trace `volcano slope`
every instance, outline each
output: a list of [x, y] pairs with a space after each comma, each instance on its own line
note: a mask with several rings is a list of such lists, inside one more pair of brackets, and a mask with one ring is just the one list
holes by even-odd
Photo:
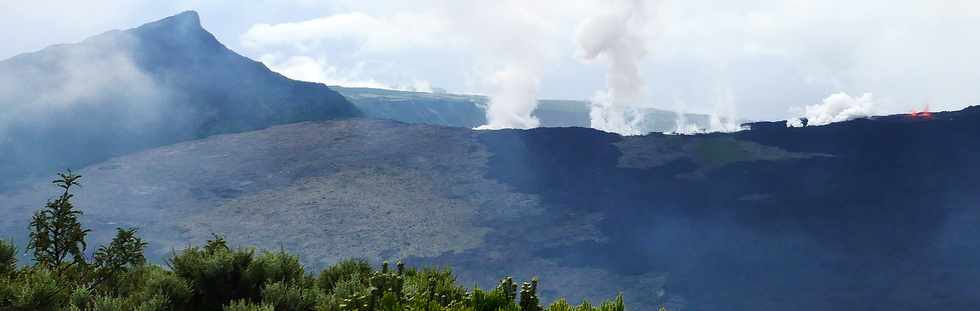
[[[77, 194], [77, 205], [85, 211], [84, 223], [94, 228], [92, 245], [107, 241], [115, 226], [138, 226], [151, 244], [150, 254], [159, 260], [174, 249], [205, 240], [213, 233], [225, 234], [235, 244], [284, 249], [301, 254], [308, 265], [319, 266], [341, 258], [404, 259], [413, 264], [452, 265], [463, 283], [491, 287], [501, 277], [543, 275], [542, 294], [547, 301], [558, 291], [572, 299], [607, 297], [621, 291], [637, 310], [663, 303], [671, 310], [974, 310], [980, 306], [980, 230], [976, 191], [980, 176], [975, 160], [980, 152], [980, 108], [937, 114], [930, 120], [913, 120], [898, 116], [851, 121], [819, 127], [786, 128], [784, 123], [752, 124], [753, 130], [731, 134], [625, 137], [582, 128], [482, 131], [364, 119], [300, 123], [176, 144], [113, 159], [82, 169], [84, 189]], [[57, 191], [40, 180], [32, 186], [0, 194], [3, 235], [23, 239], [30, 214]]]
[[0, 189], [13, 179], [36, 173], [102, 162], [109, 158], [145, 149], [201, 138], [215, 134], [245, 132], [279, 124], [360, 116], [360, 111], [339, 94], [322, 84], [294, 81], [270, 70], [263, 64], [240, 55], [227, 48], [202, 26], [197, 12], [189, 11], [131, 29], [109, 31], [78, 43], [57, 45], [0, 61], [0, 177]]

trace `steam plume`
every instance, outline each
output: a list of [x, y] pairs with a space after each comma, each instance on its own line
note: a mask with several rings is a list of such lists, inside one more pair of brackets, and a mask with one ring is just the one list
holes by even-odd
[[[813, 126], [825, 125], [830, 123], [846, 121], [858, 118], [870, 116], [874, 106], [872, 93], [866, 93], [861, 96], [856, 98], [852, 97], [845, 93], [836, 93], [823, 100], [822, 104], [805, 106], [805, 117], [807, 121], [806, 125]], [[788, 127], [800, 127], [804, 126], [803, 120], [799, 119], [793, 119], [786, 122]]]
[[642, 100], [644, 84], [639, 71], [639, 63], [647, 53], [646, 43], [648, 35], [645, 31], [649, 17], [645, 12], [648, 4], [641, 0], [616, 0], [612, 2], [611, 10], [588, 19], [579, 28], [577, 39], [581, 54], [586, 60], [605, 59], [609, 64], [607, 75], [607, 90], [598, 92], [593, 98], [590, 114], [592, 128], [628, 135], [642, 134], [639, 124], [643, 118], [643, 112], [635, 106]]
[[540, 80], [540, 76], [529, 71], [528, 67], [511, 65], [495, 74], [492, 82], [495, 87], [486, 111], [487, 124], [476, 129], [492, 129], [515, 128], [525, 129], [538, 127], [540, 123], [538, 119], [532, 115], [537, 106], [537, 96]]

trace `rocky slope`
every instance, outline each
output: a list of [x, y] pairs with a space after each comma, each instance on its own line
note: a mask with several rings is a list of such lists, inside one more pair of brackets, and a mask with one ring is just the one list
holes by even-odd
[[[786, 128], [784, 124], [753, 124], [753, 130], [731, 134], [625, 137], [582, 128], [482, 131], [363, 119], [293, 124], [245, 133], [225, 135], [153, 149], [90, 166], [81, 171], [86, 185], [76, 198], [96, 236], [104, 242], [115, 226], [139, 226], [150, 241], [152, 255], [159, 260], [172, 249], [203, 241], [213, 232], [227, 235], [232, 242], [300, 252], [309, 265], [321, 265], [348, 256], [374, 260], [403, 258], [416, 264], [453, 264], [464, 283], [488, 287], [502, 276], [550, 275], [541, 288], [547, 300], [558, 291], [572, 299], [607, 297], [621, 291], [636, 305], [666, 304], [673, 310], [814, 310], [847, 309], [875, 310], [974, 309], [980, 305], [980, 249], [976, 187], [980, 186], [980, 107], [920, 120], [899, 116], [850, 121], [821, 127]], [[3, 234], [22, 239], [30, 213], [56, 192], [42, 180], [18, 191], [0, 194]]]

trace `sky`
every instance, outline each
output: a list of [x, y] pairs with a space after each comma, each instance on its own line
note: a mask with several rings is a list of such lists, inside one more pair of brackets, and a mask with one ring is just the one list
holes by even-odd
[[[757, 120], [789, 119], [824, 110], [826, 103], [860, 103], [861, 111], [874, 114], [901, 113], [922, 109], [953, 110], [980, 103], [980, 66], [974, 57], [980, 53], [980, 1], [960, 0], [847, 0], [690, 0], [680, 1], [606, 0], [338, 0], [334, 1], [292, 0], [61, 1], [47, 0], [18, 1], [0, 0], [0, 60], [57, 43], [71, 43], [111, 29], [129, 28], [187, 10], [199, 11], [203, 25], [228, 47], [290, 77], [334, 85], [379, 87], [421, 91], [444, 90], [455, 93], [487, 94], [500, 102], [497, 127], [533, 127], [536, 121], [524, 112], [532, 99], [580, 99], [607, 103], [599, 108], [614, 112], [635, 107], [650, 107]], [[608, 122], [630, 122], [608, 117]]]

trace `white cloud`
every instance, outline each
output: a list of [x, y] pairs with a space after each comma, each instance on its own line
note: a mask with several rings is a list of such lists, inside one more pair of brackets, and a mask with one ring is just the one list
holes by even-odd
[[[55, 43], [72, 42], [112, 28], [125, 28], [188, 9], [200, 10], [203, 24], [231, 48], [255, 59], [275, 54], [284, 62], [292, 57], [308, 57], [323, 63], [325, 80], [373, 81], [386, 85], [412, 85], [421, 80], [450, 91], [490, 94], [497, 88], [490, 77], [518, 65], [538, 77], [538, 97], [587, 99], [605, 88], [603, 65], [578, 61], [575, 32], [582, 20], [597, 14], [610, 1], [586, 0], [506, 0], [496, 1], [432, 0], [241, 1], [221, 0], [136, 1], [100, 0], [73, 2], [40, 0], [36, 1], [0, 1], [0, 35], [8, 43], [0, 47], [0, 59]], [[923, 0], [727, 0], [662, 1], [655, 18], [648, 19], [652, 36], [646, 57], [637, 64], [646, 96], [638, 105], [667, 107], [675, 97], [686, 101], [691, 112], [716, 113], [718, 95], [705, 89], [732, 89], [740, 117], [752, 120], [789, 118], [788, 107], [808, 98], [818, 98], [834, 92], [874, 92], [879, 113], [905, 112], [928, 104], [935, 109], [949, 110], [980, 103], [980, 91], [964, 81], [980, 81], [980, 66], [976, 66], [975, 55], [980, 55], [980, 37], [972, 33], [980, 27], [980, 1], [964, 0], [927, 1]]]
[[412, 12], [401, 13], [388, 17], [376, 17], [360, 12], [333, 15], [305, 21], [276, 24], [256, 24], [240, 37], [242, 45], [249, 49], [291, 48], [303, 52], [314, 53], [321, 49], [328, 48], [338, 41], [351, 40], [356, 46], [356, 50], [368, 52], [385, 52], [398, 51], [410, 48], [441, 46], [446, 29], [438, 18]]
[[305, 56], [293, 56], [286, 58], [279, 57], [275, 55], [267, 55], [259, 59], [273, 70], [293, 79], [304, 81], [322, 83], [328, 85], [336, 85], [350, 87], [360, 87], [422, 92], [432, 92], [432, 86], [428, 81], [422, 80], [413, 81], [409, 84], [395, 85], [380, 82], [370, 78], [360, 77], [355, 72], [346, 74], [339, 72], [337, 67], [331, 65], [323, 58], [318, 59]]

